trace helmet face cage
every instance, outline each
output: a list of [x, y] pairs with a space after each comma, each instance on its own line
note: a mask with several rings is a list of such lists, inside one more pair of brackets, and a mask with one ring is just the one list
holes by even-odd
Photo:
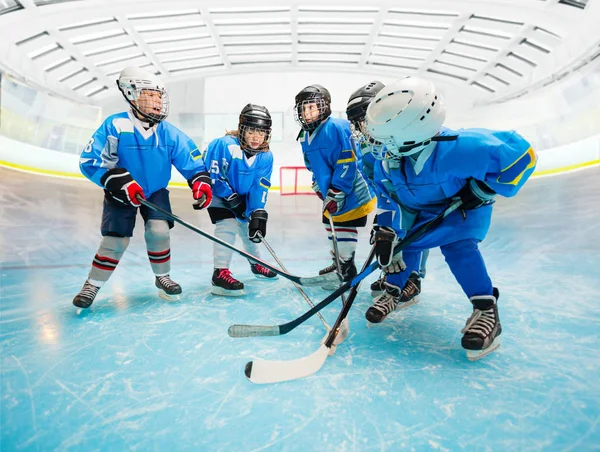
[[[314, 131], [331, 113], [329, 105], [321, 95], [316, 95], [314, 97], [297, 102], [295, 106], [294, 115], [295, 119], [299, 124], [303, 130], [310, 132]], [[313, 118], [306, 119], [305, 114], [309, 112], [315, 113]]]
[[146, 81], [130, 80], [127, 84], [120, 81], [117, 82], [120, 90], [132, 108], [143, 118], [152, 123], [158, 123], [164, 120], [168, 116], [170, 103], [168, 94], [164, 88], [159, 86], [153, 85]]
[[[252, 155], [255, 155], [262, 152], [266, 152], [269, 150], [269, 146], [271, 135], [271, 127], [260, 126], [256, 124], [252, 124], [240, 123], [238, 126], [240, 146], [242, 150]], [[257, 148], [253, 148], [246, 138], [247, 134], [255, 136], [263, 140], [261, 144]]]

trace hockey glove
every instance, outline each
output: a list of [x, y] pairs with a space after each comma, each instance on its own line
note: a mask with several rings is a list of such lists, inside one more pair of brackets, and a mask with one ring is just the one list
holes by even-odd
[[460, 198], [463, 202], [461, 209], [464, 210], [470, 210], [478, 208], [482, 206], [491, 204], [494, 202], [494, 198], [496, 194], [485, 182], [470, 178], [462, 189], [457, 192], [453, 199]]
[[255, 243], [260, 243], [266, 235], [266, 229], [268, 217], [268, 213], [262, 209], [258, 209], [251, 214], [248, 229], [248, 235], [250, 240]]
[[121, 203], [135, 207], [139, 207], [141, 204], [137, 199], [138, 195], [145, 199], [142, 187], [134, 180], [129, 172], [123, 168], [114, 168], [107, 171], [101, 179], [101, 183], [110, 194], [112, 198]]
[[375, 246], [375, 254], [379, 263], [382, 267], [383, 271], [388, 274], [393, 273], [399, 273], [405, 270], [406, 266], [402, 258], [402, 254], [401, 252], [395, 255], [393, 253], [394, 248], [400, 241], [396, 233], [392, 228], [377, 225], [372, 228], [370, 243]]
[[209, 206], [212, 200], [212, 195], [211, 180], [208, 172], [200, 172], [193, 176], [188, 182], [188, 184], [192, 190], [194, 199], [198, 201], [193, 204], [194, 210], [200, 210]]
[[318, 197], [319, 199], [323, 201], [324, 200], [323, 195], [316, 181], [313, 181], [311, 187], [312, 189]]
[[233, 194], [226, 198], [224, 198], [230, 210], [232, 210], [236, 218], [241, 219], [245, 219], [246, 204], [244, 200], [237, 193], [233, 193]]
[[345, 200], [346, 194], [340, 190], [334, 188], [330, 188], [327, 192], [327, 194], [324, 200], [323, 211], [328, 211], [331, 215], [335, 214], [341, 210], [345, 204]]

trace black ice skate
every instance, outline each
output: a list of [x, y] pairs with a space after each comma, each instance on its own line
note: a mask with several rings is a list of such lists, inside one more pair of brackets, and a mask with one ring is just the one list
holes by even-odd
[[381, 323], [391, 313], [396, 310], [405, 308], [418, 302], [418, 298], [420, 282], [415, 283], [413, 276], [419, 278], [414, 272], [409, 278], [402, 292], [399, 287], [387, 282], [384, 283], [385, 288], [385, 292], [374, 300], [373, 304], [366, 312], [365, 316], [369, 323]]
[[100, 288], [91, 284], [87, 280], [79, 293], [74, 297], [73, 301], [73, 305], [80, 308], [89, 308], [92, 304]]
[[168, 301], [175, 301], [179, 300], [179, 296], [182, 292], [181, 286], [174, 282], [167, 274], [163, 276], [156, 276], [155, 281], [155, 286], [159, 289], [158, 296]]
[[373, 297], [377, 297], [384, 293], [385, 288], [384, 284], [386, 279], [385, 278], [385, 273], [382, 273], [379, 279], [373, 282], [370, 287], [371, 291], [371, 296]]
[[259, 264], [253, 263], [250, 264], [250, 265], [252, 273], [258, 278], [261, 279], [277, 279], [278, 275], [274, 272], [263, 266]]
[[[356, 267], [354, 263], [354, 259], [355, 253], [352, 253], [351, 258], [347, 260], [339, 259], [340, 265], [342, 282], [346, 282], [349, 281], [357, 275], [357, 271]], [[337, 265], [335, 259], [334, 253], [331, 251], [333, 263], [327, 267], [319, 271], [319, 275], [322, 275], [334, 272], [337, 272]], [[326, 290], [335, 290], [340, 286], [330, 283], [321, 287]]]
[[233, 277], [228, 269], [225, 268], [221, 269], [215, 269], [212, 278], [212, 288], [211, 293], [216, 295], [236, 297], [245, 295], [244, 288], [244, 284]]
[[467, 350], [467, 358], [471, 361], [475, 361], [482, 358], [497, 349], [500, 345], [500, 335], [502, 331], [501, 325], [498, 314], [497, 303], [499, 292], [497, 288], [493, 288], [493, 295], [475, 296], [470, 299], [473, 306], [473, 312], [471, 316], [467, 321], [465, 326], [460, 332], [464, 334], [461, 341], [462, 347]]

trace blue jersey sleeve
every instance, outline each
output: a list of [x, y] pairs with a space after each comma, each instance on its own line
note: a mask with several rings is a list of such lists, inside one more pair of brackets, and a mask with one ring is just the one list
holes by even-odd
[[119, 134], [112, 123], [112, 117], [108, 117], [96, 131], [82, 152], [80, 158], [80, 170], [85, 177], [99, 186], [103, 187], [101, 180], [104, 175], [109, 169], [116, 168], [118, 163], [118, 157], [117, 153]]
[[354, 146], [353, 140], [351, 139], [350, 130], [344, 130], [337, 126], [330, 129], [335, 136], [331, 136], [330, 163], [333, 170], [330, 186], [340, 190], [347, 194], [353, 190], [355, 177], [358, 170], [358, 161]]
[[173, 132], [173, 137], [175, 142], [175, 146], [171, 154], [171, 162], [184, 178], [189, 181], [196, 175], [201, 172], [205, 172], [206, 168], [201, 153], [192, 139], [179, 130], [175, 129]]
[[448, 154], [456, 162], [451, 162], [449, 157], [445, 162], [448, 172], [465, 179], [471, 177], [485, 182], [497, 193], [506, 197], [513, 197], [533, 173], [537, 162], [537, 156], [530, 143], [515, 131], [493, 131], [482, 129], [470, 129], [459, 132], [459, 143], [455, 152]]
[[223, 198], [226, 198], [233, 194], [234, 192], [228, 181], [227, 176], [228, 171], [232, 158], [226, 143], [223, 139], [214, 139], [209, 145], [204, 155], [204, 165], [208, 168], [212, 183], [212, 187], [213, 195]]
[[247, 208], [246, 213], [248, 217], [253, 211], [260, 209], [265, 209], [266, 201], [267, 203], [268, 192], [271, 185], [271, 178], [273, 167], [273, 156], [271, 152], [269, 152], [263, 155], [263, 160], [262, 164], [254, 176], [255, 178], [252, 187], [247, 196]]

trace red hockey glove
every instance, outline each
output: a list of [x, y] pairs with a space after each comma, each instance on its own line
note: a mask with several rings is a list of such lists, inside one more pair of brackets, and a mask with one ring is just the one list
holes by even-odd
[[141, 205], [137, 199], [138, 195], [145, 199], [146, 199], [141, 186], [135, 181], [127, 170], [123, 168], [113, 168], [115, 169], [108, 170], [101, 179], [101, 182], [106, 189], [115, 200], [127, 205], [138, 207]]
[[208, 172], [202, 172], [197, 174], [188, 181], [188, 184], [192, 190], [193, 194], [193, 198], [198, 201], [192, 205], [195, 210], [200, 210], [209, 206], [212, 200], [212, 196], [211, 180]]
[[324, 200], [323, 211], [327, 211], [332, 215], [338, 212], [343, 208], [345, 201], [346, 194], [340, 190], [334, 188], [330, 188], [327, 193], [327, 195]]

